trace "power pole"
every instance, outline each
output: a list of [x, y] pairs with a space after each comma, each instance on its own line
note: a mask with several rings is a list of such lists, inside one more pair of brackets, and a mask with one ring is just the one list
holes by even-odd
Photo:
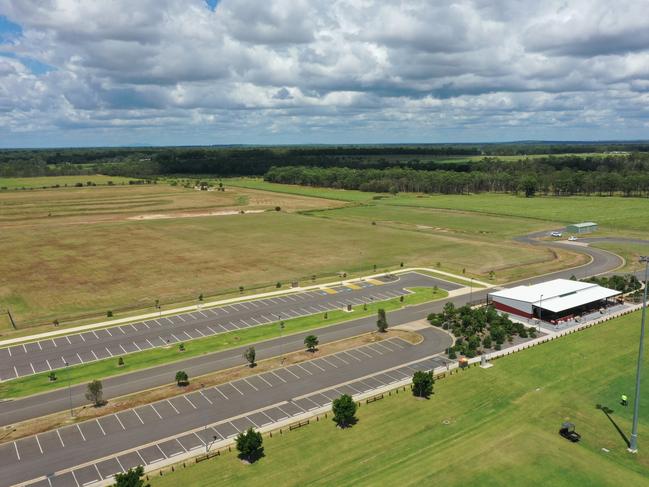
[[643, 346], [645, 330], [645, 324], [647, 304], [647, 293], [649, 286], [649, 256], [642, 256], [639, 261], [645, 263], [645, 272], [642, 315], [641, 322], [641, 328], [637, 366], [636, 373], [636, 379], [634, 401], [634, 408], [632, 432], [628, 451], [632, 453], [637, 453], [638, 448], [637, 444], [638, 430], [639, 405], [640, 399], [640, 382], [643, 357]]

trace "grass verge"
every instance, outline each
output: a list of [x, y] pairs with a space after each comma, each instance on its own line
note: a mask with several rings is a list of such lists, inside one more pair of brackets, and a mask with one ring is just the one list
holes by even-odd
[[[231, 453], [161, 477], [151, 475], [152, 487], [171, 487], [181, 482], [193, 487], [250, 485], [262, 477], [265, 483], [288, 486], [309, 485], [363, 486], [386, 485], [438, 485], [461, 486], [476, 483], [486, 486], [534, 485], [547, 487], [646, 485], [649, 474], [649, 449], [641, 447], [637, 455], [628, 454], [624, 441], [612, 423], [596, 405], [601, 404], [612, 408], [611, 419], [629, 436], [632, 410], [618, 405], [620, 393], [632, 394], [639, 314], [635, 313], [495, 361], [492, 369], [472, 368], [435, 383], [435, 395], [428, 401], [417, 400], [408, 394], [394, 395], [358, 409], [359, 422], [350, 429], [337, 429], [329, 420], [316, 422], [292, 432], [264, 439], [265, 457], [251, 465], [244, 465]], [[567, 420], [574, 422], [582, 436], [581, 443], [573, 444], [557, 435], [560, 424]], [[646, 434], [649, 424], [649, 394], [641, 397], [640, 435]], [[642, 386], [647, 390], [649, 379], [645, 374]]]
[[[281, 332], [276, 322], [233, 332], [229, 332], [195, 340], [185, 343], [185, 352], [179, 352], [177, 345], [138, 352], [123, 356], [125, 364], [121, 367], [117, 365], [117, 357], [79, 365], [56, 371], [58, 379], [51, 383], [48, 378], [49, 371], [5, 382], [0, 385], [0, 399], [17, 398], [67, 387], [68, 383], [77, 384], [164, 364], [278, 337]], [[429, 288], [413, 288], [413, 294], [405, 296], [402, 303], [399, 298], [367, 305], [366, 309], [362, 306], [355, 306], [352, 313], [339, 310], [327, 312], [327, 320], [324, 320], [324, 313], [286, 320], [283, 335], [287, 335], [336, 324], [376, 313], [380, 307], [387, 311], [399, 309], [404, 306], [417, 304], [447, 297], [448, 293], [441, 289], [433, 290]]]

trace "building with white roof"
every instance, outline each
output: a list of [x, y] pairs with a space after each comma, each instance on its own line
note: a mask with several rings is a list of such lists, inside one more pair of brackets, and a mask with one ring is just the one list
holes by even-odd
[[554, 280], [527, 286], [523, 285], [508, 289], [489, 293], [488, 300], [495, 308], [501, 311], [529, 318], [539, 318], [545, 321], [556, 321], [571, 318], [607, 305], [610, 299], [621, 294], [619, 291], [602, 287], [593, 283], [562, 279]]

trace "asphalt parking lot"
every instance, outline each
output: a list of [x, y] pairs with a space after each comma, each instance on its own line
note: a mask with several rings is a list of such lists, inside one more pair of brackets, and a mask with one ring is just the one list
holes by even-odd
[[[231, 437], [250, 427], [257, 428], [292, 417], [328, 404], [343, 393], [354, 395], [370, 391], [412, 376], [413, 371], [433, 368], [446, 364], [446, 358], [431, 357], [450, 345], [450, 337], [439, 330], [431, 328], [423, 331], [426, 341], [415, 346], [398, 338], [391, 338], [272, 371], [248, 377], [92, 420], [82, 422], [9, 443], [0, 445], [0, 486], [11, 485], [46, 476], [33, 485], [44, 486], [79, 486], [88, 485], [140, 464], [152, 464], [192, 450], [205, 449], [205, 444]], [[67, 468], [71, 471], [55, 474]], [[75, 470], [75, 465], [86, 465]]]
[[305, 292], [238, 303], [216, 308], [205, 308], [189, 313], [155, 319], [142, 322], [74, 334], [0, 349], [0, 381], [60, 369], [66, 366], [96, 361], [158, 347], [162, 347], [227, 332], [234, 331], [270, 323], [344, 308], [349, 304], [354, 306], [387, 300], [410, 293], [406, 288], [411, 287], [437, 286], [447, 290], [459, 289], [459, 285], [410, 271], [393, 280], [384, 279], [360, 282], [349, 286], [336, 286]]

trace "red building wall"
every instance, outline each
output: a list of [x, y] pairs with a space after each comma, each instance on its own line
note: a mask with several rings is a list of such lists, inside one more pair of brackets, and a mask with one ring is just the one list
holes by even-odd
[[506, 305], [495, 300], [493, 300], [492, 303], [495, 308], [501, 311], [511, 314], [528, 318], [532, 318], [534, 316], [531, 314], [523, 311], [513, 307]]

